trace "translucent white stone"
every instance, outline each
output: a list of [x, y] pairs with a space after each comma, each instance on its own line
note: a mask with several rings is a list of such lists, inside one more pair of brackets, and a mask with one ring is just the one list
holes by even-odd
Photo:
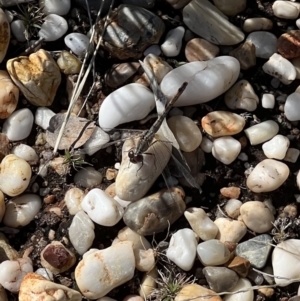
[[11, 150], [11, 153], [29, 162], [36, 162], [40, 159], [39, 158], [35, 150], [31, 147], [25, 144], [20, 144], [16, 146]]
[[31, 131], [33, 123], [34, 118], [32, 113], [29, 109], [25, 108], [16, 111], [9, 116], [5, 121], [3, 125], [2, 133], [6, 134], [9, 140], [12, 141], [16, 141], [24, 139], [28, 137]]
[[153, 54], [157, 56], [160, 56], [161, 52], [162, 52], [160, 46], [158, 45], [152, 45], [146, 49], [143, 54], [145, 55], [143, 56], [147, 56], [149, 54]]
[[15, 20], [10, 23], [12, 33], [16, 39], [20, 42], [25, 42], [26, 40], [25, 33], [25, 28], [24, 21], [20, 20]]
[[94, 169], [93, 167], [85, 167], [85, 168], [80, 170], [75, 174], [74, 178], [74, 182], [75, 184], [86, 188], [90, 188], [99, 185], [102, 181], [102, 174]]
[[216, 159], [223, 163], [227, 165], [232, 163], [237, 157], [239, 154], [241, 150], [241, 145], [239, 141], [229, 136], [225, 137], [223, 137], [215, 139], [213, 143], [212, 154]]
[[238, 217], [240, 213], [240, 208], [242, 204], [242, 202], [236, 199], [231, 199], [229, 200], [228, 200], [224, 208], [224, 209], [228, 216], [234, 219], [238, 218]]
[[164, 55], [168, 57], [172, 57], [177, 56], [180, 52], [182, 45], [182, 39], [184, 35], [185, 31], [184, 27], [180, 26], [169, 31], [166, 36], [164, 43], [161, 46], [161, 50], [163, 51]]
[[245, 130], [244, 131], [247, 137], [250, 141], [251, 145], [256, 145], [264, 142], [271, 139], [272, 138], [277, 134], [279, 130], [279, 126], [276, 122], [272, 120], [268, 120], [260, 123], [256, 125], [250, 127]]
[[275, 105], [275, 98], [273, 94], [268, 94], [266, 93], [262, 95], [262, 107], [268, 109], [273, 109]]
[[282, 83], [287, 85], [294, 81], [296, 77], [296, 70], [292, 63], [280, 55], [281, 54], [274, 53], [269, 59], [262, 67], [264, 72], [274, 77], [279, 79]]
[[184, 65], [174, 69], [167, 74], [163, 79], [161, 83], [161, 89], [167, 98], [171, 99], [176, 91], [180, 88], [183, 83], [188, 79], [188, 86], [176, 102], [174, 106], [185, 106], [204, 103], [217, 97], [229, 89], [235, 82], [239, 76], [240, 66], [239, 62], [235, 58], [228, 56], [219, 56], [219, 57], [206, 61], [198, 62], [200, 61], [184, 64]]
[[192, 267], [194, 263], [196, 255], [197, 241], [194, 232], [190, 229], [187, 228], [176, 231], [172, 236], [169, 245], [165, 255], [179, 267], [185, 271], [189, 271]]
[[275, 16], [279, 18], [288, 19], [295, 19], [298, 17], [299, 13], [299, 9], [290, 1], [275, 1], [272, 6], [273, 11]]
[[99, 150], [107, 143], [111, 140], [110, 139], [109, 135], [100, 128], [98, 127], [97, 126], [91, 136], [84, 145], [83, 147], [86, 154], [87, 154], [90, 156], [97, 152]]
[[78, 211], [80, 212], [77, 212], [73, 219], [69, 229], [69, 237], [71, 242], [73, 246], [80, 255], [83, 255], [91, 246], [95, 237], [94, 229], [94, 225], [90, 218], [82, 211]]
[[6, 204], [6, 211], [3, 220], [4, 224], [9, 227], [16, 228], [25, 226], [31, 222], [42, 207], [42, 203], [41, 199], [38, 195], [32, 194], [26, 194], [19, 196], [12, 199]]
[[61, 15], [65, 15], [69, 12], [71, 5], [71, 1], [69, 0], [41, 0], [39, 1], [39, 5], [42, 9], [43, 7], [43, 11], [46, 15], [53, 14]]
[[95, 189], [90, 190], [83, 200], [81, 204], [82, 209], [86, 212], [91, 219], [96, 223], [103, 226], [113, 226], [119, 222], [122, 217], [124, 210], [114, 199], [108, 196], [105, 192], [97, 188], [93, 188]]
[[203, 151], [207, 153], [211, 153], [212, 152], [213, 142], [209, 139], [207, 137], [203, 137], [200, 146]]
[[44, 21], [39, 32], [38, 31], [38, 36], [48, 42], [53, 41], [55, 41], [62, 37], [67, 31], [68, 29], [68, 25], [66, 20], [62, 17], [58, 15], [54, 14], [48, 14], [44, 19]]
[[46, 107], [38, 107], [35, 114], [35, 123], [43, 129], [46, 130], [49, 126], [50, 119], [56, 114], [53, 111]]
[[249, 280], [244, 278], [240, 278], [236, 285], [228, 291], [233, 292], [241, 291], [240, 293], [236, 293], [227, 295], [222, 299], [225, 301], [253, 301], [254, 299], [254, 293], [252, 289], [252, 285], [250, 281]]
[[265, 142], [262, 146], [263, 151], [267, 158], [274, 159], [282, 160], [285, 156], [290, 144], [290, 142], [288, 138], [282, 135], [277, 135], [267, 142]]
[[74, 215], [81, 210], [81, 203], [84, 197], [84, 192], [80, 189], [75, 187], [70, 189], [66, 192], [64, 200], [70, 214], [73, 215]]
[[284, 107], [284, 112], [286, 116], [287, 119], [291, 121], [296, 121], [300, 120], [300, 93], [294, 92], [287, 97]]
[[300, 152], [298, 149], [293, 148], [289, 148], [287, 151], [285, 156], [283, 160], [290, 162], [295, 163], [298, 159]]
[[287, 165], [281, 162], [271, 159], [266, 159], [257, 164], [247, 179], [247, 187], [254, 192], [258, 193], [263, 192], [268, 192], [276, 190], [278, 188], [285, 182], [289, 175], [289, 169]]
[[269, 19], [261, 17], [256, 17], [258, 18], [250, 18], [246, 19], [243, 25], [243, 30], [246, 32], [259, 31], [266, 30], [271, 30], [273, 27], [273, 22]]
[[49, 269], [45, 268], [38, 268], [34, 273], [38, 274], [39, 275], [40, 275], [48, 280], [53, 281], [54, 279], [53, 274]]
[[89, 41], [90, 39], [86, 35], [79, 33], [69, 33], [64, 39], [64, 41], [67, 47], [68, 47], [77, 55], [81, 57], [83, 57], [88, 50], [89, 45]]

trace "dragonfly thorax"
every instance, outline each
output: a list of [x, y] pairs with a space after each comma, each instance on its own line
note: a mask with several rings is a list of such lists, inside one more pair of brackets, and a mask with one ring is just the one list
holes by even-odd
[[135, 164], [139, 163], [143, 163], [143, 156], [142, 154], [138, 154], [131, 149], [128, 153], [128, 155], [130, 162]]

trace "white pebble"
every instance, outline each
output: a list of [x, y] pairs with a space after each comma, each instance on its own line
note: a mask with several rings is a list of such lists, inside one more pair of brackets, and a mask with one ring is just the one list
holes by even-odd
[[61, 15], [65, 15], [69, 12], [71, 5], [71, 1], [69, 0], [41, 0], [39, 1], [39, 5], [42, 9], [43, 7], [43, 11], [46, 15], [53, 14]]
[[256, 125], [250, 127], [245, 130], [244, 131], [247, 137], [250, 141], [251, 145], [256, 145], [264, 142], [269, 140], [275, 136], [278, 132], [279, 131], [279, 127], [277, 123], [276, 122], [272, 120], [268, 120], [260, 123]]
[[21, 42], [25, 42], [26, 40], [25, 33], [25, 28], [24, 21], [22, 20], [15, 20], [10, 23], [12, 33], [17, 40], [17, 41]]
[[43, 129], [46, 130], [49, 126], [50, 119], [55, 115], [56, 115], [53, 111], [46, 107], [38, 107], [35, 114], [35, 123]]
[[273, 109], [275, 105], [275, 98], [273, 94], [268, 94], [266, 93], [262, 95], [262, 107], [268, 109]]
[[6, 134], [9, 140], [12, 141], [16, 141], [24, 139], [28, 137], [31, 131], [33, 124], [34, 118], [32, 113], [29, 109], [25, 108], [16, 111], [9, 116], [5, 121], [3, 125], [2, 133]]
[[144, 54], [145, 58], [148, 54], [153, 54], [157, 56], [160, 56], [161, 52], [161, 48], [157, 45], [152, 45], [146, 49], [143, 54]]
[[81, 210], [81, 203], [84, 197], [84, 193], [81, 189], [74, 187], [73, 187], [66, 192], [64, 199], [66, 205], [70, 214], [73, 215], [74, 215]]
[[97, 171], [92, 167], [84, 167], [86, 168], [82, 169], [75, 174], [74, 179], [74, 183], [85, 188], [90, 188], [98, 185], [102, 182], [102, 178], [103, 178], [101, 173]]
[[247, 187], [252, 191], [257, 193], [264, 192], [268, 192], [276, 190], [278, 188], [285, 182], [289, 175], [289, 169], [287, 165], [281, 162], [271, 159], [265, 159], [256, 165], [252, 171], [247, 179]]
[[284, 107], [284, 112], [286, 116], [287, 119], [291, 121], [296, 121], [300, 120], [300, 93], [294, 92], [287, 97]]
[[39, 32], [38, 31], [38, 36], [48, 42], [53, 41], [55, 41], [62, 37], [67, 31], [68, 29], [68, 25], [66, 20], [62, 17], [58, 15], [54, 14], [50, 14], [46, 16]]
[[29, 162], [36, 162], [40, 159], [39, 158], [35, 150], [31, 147], [25, 144], [20, 144], [16, 146], [11, 150], [11, 153]]
[[109, 135], [100, 128], [98, 127], [97, 126], [91, 136], [84, 145], [83, 148], [86, 154], [87, 154], [90, 156], [92, 155], [102, 148], [103, 148], [104, 145], [110, 141], [110, 139]]
[[90, 40], [86, 35], [79, 33], [69, 33], [64, 39], [64, 41], [67, 47], [71, 49], [72, 52], [81, 57], [83, 57], [88, 50], [89, 44], [89, 40]]
[[225, 137], [217, 138], [213, 143], [212, 154], [215, 158], [221, 162], [226, 165], [230, 164], [236, 159], [239, 154], [241, 150], [241, 145], [239, 141], [229, 136]]
[[207, 137], [203, 137], [202, 140], [201, 145], [200, 143], [200, 147], [204, 152], [208, 153], [211, 153], [212, 151], [213, 146], [213, 142], [209, 139]]
[[39, 268], [33, 273], [40, 275], [50, 281], [53, 281], [54, 279], [53, 274], [49, 269], [45, 268]]
[[161, 46], [161, 50], [163, 51], [164, 55], [168, 57], [172, 57], [177, 56], [180, 52], [182, 45], [182, 39], [184, 35], [185, 31], [184, 27], [180, 26], [178, 27], [173, 29], [168, 32], [165, 39], [164, 43]]
[[295, 163], [298, 159], [300, 152], [298, 149], [293, 148], [289, 148], [287, 151], [287, 152], [284, 159], [282, 160], [287, 161], [293, 163]]
[[224, 209], [228, 216], [234, 219], [235, 219], [239, 216], [240, 212], [240, 208], [242, 204], [242, 202], [236, 199], [231, 199], [229, 200], [228, 200], [224, 208]]
[[262, 145], [262, 148], [264, 153], [267, 158], [274, 159], [282, 160], [285, 156], [290, 144], [290, 142], [288, 138], [282, 135], [276, 135], [270, 140]]
[[258, 18], [250, 18], [246, 19], [243, 25], [243, 30], [246, 32], [259, 31], [266, 30], [271, 30], [273, 27], [273, 22], [269, 19], [261, 17], [256, 17]]
[[86, 212], [93, 221], [98, 224], [104, 226], [113, 226], [119, 222], [123, 215], [124, 209], [112, 198], [108, 196], [105, 192], [97, 188], [93, 188], [95, 189], [90, 190], [83, 200], [81, 204], [82, 209]]
[[240, 278], [236, 285], [228, 291], [233, 292], [242, 291], [239, 293], [237, 293], [225, 295], [226, 296], [222, 299], [225, 301], [253, 301], [254, 299], [254, 293], [252, 289], [252, 285], [250, 281], [248, 279], [244, 278]]
[[299, 13], [299, 9], [290, 1], [275, 1], [272, 6], [273, 11], [275, 16], [279, 18], [288, 19], [295, 19], [298, 17]]

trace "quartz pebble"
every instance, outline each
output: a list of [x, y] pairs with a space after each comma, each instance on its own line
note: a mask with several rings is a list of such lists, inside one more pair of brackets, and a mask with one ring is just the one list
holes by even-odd
[[38, 268], [35, 272], [35, 274], [37, 274], [43, 277], [48, 280], [53, 281], [54, 279], [53, 274], [49, 269], [43, 268]]
[[268, 120], [255, 125], [248, 128], [244, 131], [247, 137], [250, 141], [251, 145], [256, 145], [264, 142], [269, 140], [275, 136], [278, 132], [279, 131], [279, 127], [277, 123], [272, 120]]
[[287, 97], [284, 107], [284, 112], [286, 116], [287, 119], [291, 121], [296, 121], [300, 120], [300, 93], [294, 92]]
[[238, 198], [240, 194], [241, 190], [239, 187], [236, 187], [233, 186], [229, 187], [222, 187], [224, 188], [220, 189], [220, 193], [224, 196], [231, 199]]
[[46, 130], [49, 126], [50, 119], [56, 114], [53, 111], [46, 107], [38, 107], [35, 114], [35, 124], [36, 124], [42, 128], [42, 129]]
[[85, 168], [80, 170], [75, 174], [74, 179], [74, 183], [77, 185], [79, 185], [85, 188], [90, 188], [99, 185], [102, 181], [102, 174], [94, 169], [93, 167], [87, 167]]
[[[7, 51], [10, 41], [10, 28], [8, 20], [6, 15], [4, 11], [0, 8], [0, 29], [2, 34], [1, 35], [2, 38], [0, 44], [0, 63], [3, 61], [6, 55]], [[15, 5], [15, 1], [14, 0], [13, 5]]]
[[285, 156], [283, 160], [293, 163], [295, 163], [298, 159], [300, 152], [300, 150], [299, 150], [295, 148], [289, 148], [287, 151]]
[[238, 156], [241, 150], [241, 145], [239, 141], [229, 136], [225, 137], [218, 138], [213, 142], [212, 155], [218, 160], [224, 164], [228, 165], [232, 163]]
[[96, 127], [91, 136], [85, 143], [83, 146], [83, 148], [86, 153], [86, 154], [90, 156], [94, 154], [99, 150], [104, 147], [104, 145], [110, 141], [110, 136], [99, 127]]
[[276, 159], [280, 160], [284, 159], [285, 156], [290, 144], [290, 142], [288, 138], [282, 135], [276, 135], [270, 140], [264, 143], [262, 146], [263, 151], [266, 157], [272, 159]]
[[186, 45], [185, 50], [185, 55], [186, 57], [189, 62], [198, 61], [207, 61], [207, 60], [215, 58], [219, 53], [219, 47], [209, 42], [204, 39], [198, 38], [194, 38], [189, 41]]
[[140, 296], [144, 298], [149, 298], [152, 292], [157, 286], [156, 279], [157, 281], [158, 275], [157, 268], [155, 267], [149, 272], [144, 274], [142, 278], [140, 283], [140, 287], [138, 291]]
[[240, 64], [240, 68], [243, 70], [247, 70], [252, 67], [257, 65], [256, 64], [256, 48], [254, 44], [250, 41], [245, 40], [245, 42], [235, 49], [229, 52], [230, 55], [234, 57], [238, 60]]
[[207, 137], [203, 137], [202, 140], [201, 144], [200, 145], [201, 149], [206, 153], [210, 153], [212, 152], [213, 142], [209, 139]]
[[[114, 288], [130, 280], [134, 276], [135, 264], [135, 260], [131, 242], [121, 242], [102, 250], [92, 249], [83, 255], [83, 259], [80, 261], [75, 270], [75, 278], [78, 286], [83, 295], [89, 299], [96, 299], [104, 296]], [[95, 277], [95, 275], [101, 275], [101, 277]]]
[[278, 1], [278, 0], [273, 3], [272, 8], [273, 11], [275, 16], [279, 18], [288, 19], [295, 19], [298, 17], [299, 13], [299, 9], [294, 5], [292, 1]]
[[257, 164], [247, 179], [247, 187], [252, 191], [257, 193], [264, 192], [268, 192], [276, 190], [278, 188], [285, 182], [289, 175], [289, 170], [288, 166], [284, 163], [271, 159], [266, 159]]
[[247, 229], [244, 223], [241, 221], [229, 220], [231, 219], [221, 217], [221, 218], [216, 219], [214, 223], [216, 224], [219, 230], [216, 239], [219, 239], [220, 241], [225, 243], [227, 241], [237, 243], [242, 239], [247, 232]]
[[217, 45], [232, 45], [236, 44], [240, 42], [244, 39], [244, 35], [241, 30], [229, 22], [222, 12], [215, 6], [206, 0], [194, 0], [184, 7], [183, 12], [183, 21], [189, 29], [201, 37]]
[[45, 17], [40, 29], [39, 33], [38, 31], [38, 36], [48, 42], [50, 42], [55, 41], [59, 39], [67, 32], [68, 28], [68, 24], [66, 20], [62, 17], [56, 14], [50, 14]]
[[25, 108], [16, 111], [9, 116], [6, 120], [3, 125], [2, 133], [6, 134], [6, 135], [10, 141], [16, 141], [24, 139], [28, 137], [31, 131], [34, 119], [32, 112], [29, 109]]
[[22, 20], [15, 20], [10, 23], [11, 31], [13, 35], [17, 40], [17, 41], [21, 42], [25, 42], [26, 40], [25, 33], [24, 33], [26, 29], [25, 26], [24, 21]]
[[258, 18], [250, 18], [246, 19], [243, 25], [243, 31], [248, 32], [257, 31], [261, 31], [265, 30], [267, 31], [272, 29], [273, 27], [273, 23], [270, 19], [261, 17], [256, 17]]
[[225, 98], [224, 96], [225, 103], [229, 108], [233, 110], [240, 109], [251, 112], [255, 110], [256, 110], [257, 106], [259, 102], [259, 99], [250, 83], [246, 80], [241, 80], [234, 84], [225, 94]]
[[39, 158], [35, 150], [31, 147], [25, 144], [20, 144], [16, 146], [11, 150], [12, 151], [10, 152], [18, 157], [23, 159], [28, 162], [37, 162]]
[[262, 102], [262, 107], [266, 109], [273, 109], [275, 105], [275, 98], [273, 94], [268, 94], [266, 93], [262, 95], [261, 104]]
[[264, 72], [274, 77], [279, 79], [283, 84], [287, 85], [294, 81], [296, 77], [296, 70], [292, 63], [280, 55], [281, 54], [274, 53], [269, 59], [262, 67]]
[[[175, 93], [188, 78], [189, 82], [188, 86], [176, 102], [174, 106], [185, 106], [204, 103], [218, 97], [232, 86], [238, 77], [240, 69], [239, 63], [235, 58], [228, 56], [220, 56], [210, 60], [201, 62], [193, 62], [185, 64], [169, 72], [163, 79], [161, 83], [161, 89], [168, 99], [169, 98], [173, 97]], [[214, 85], [210, 85], [213, 81]]]
[[242, 202], [236, 199], [230, 199], [226, 204], [224, 208], [224, 209], [228, 216], [234, 219], [238, 218], [238, 217], [240, 213], [240, 208], [242, 204]]
[[67, 75], [74, 74], [78, 74], [80, 71], [82, 66], [82, 62], [75, 56], [69, 52], [67, 51], [61, 51], [59, 58], [57, 60], [57, 64], [62, 72]]
[[264, 203], [257, 201], [250, 201], [245, 203], [240, 207], [240, 209], [241, 217], [243, 221], [249, 229], [257, 233], [264, 233], [268, 231], [273, 227], [274, 217], [274, 216], [270, 210]]
[[196, 256], [197, 241], [194, 233], [191, 229], [185, 228], [179, 230], [172, 235], [166, 254], [167, 258], [173, 262], [179, 267], [185, 271], [190, 271], [194, 263]]
[[70, 240], [72, 244], [76, 250], [80, 255], [83, 255], [91, 246], [95, 237], [94, 229], [94, 225], [92, 221], [90, 219], [87, 214], [86, 214], [82, 211], [78, 211], [75, 215], [69, 228], [69, 232], [68, 232]]
[[250, 281], [248, 279], [240, 278], [236, 285], [230, 290], [228, 290], [232, 292], [241, 291], [240, 293], [236, 293], [227, 295], [222, 299], [225, 301], [241, 301], [239, 300], [248, 301], [253, 301], [254, 299], [254, 293], [252, 289], [252, 285]]
[[291, 59], [296, 58], [300, 56], [300, 52], [299, 48], [300, 44], [300, 30], [292, 30], [288, 32], [283, 34], [278, 38], [277, 47], [278, 52], [285, 58], [287, 59]]
[[43, 12], [47, 15], [52, 14], [62, 15], [66, 15], [69, 11], [71, 6], [71, 1], [69, 0], [39, 0], [39, 6], [43, 8]]
[[192, 207], [193, 208], [188, 208], [184, 213], [185, 216], [194, 232], [203, 240], [206, 241], [215, 238], [218, 232], [218, 228], [215, 224], [207, 215], [204, 210], [200, 208]]
[[209, 296], [209, 300], [212, 301], [222, 301], [221, 297], [215, 295], [215, 292], [197, 284], [193, 283], [194, 284], [188, 284], [184, 285], [182, 289], [177, 293], [175, 298], [174, 301], [194, 300], [199, 301], [204, 301], [208, 299], [207, 296]]
[[164, 42], [161, 46], [161, 49], [166, 57], [173, 57], [177, 56], [180, 52], [182, 45], [182, 39], [184, 35], [185, 31], [184, 26], [180, 26], [170, 30], [167, 34]]
[[64, 41], [67, 47], [68, 47], [77, 55], [81, 57], [83, 57], [88, 50], [89, 42], [89, 38], [85, 35], [81, 33], [69, 33], [64, 39]]
[[67, 191], [65, 195], [64, 200], [69, 212], [71, 215], [75, 215], [77, 213], [81, 210], [81, 203], [84, 197], [84, 193], [81, 189], [74, 187]]
[[105, 226], [113, 226], [119, 222], [122, 217], [124, 210], [115, 200], [107, 195], [103, 190], [96, 188], [90, 190], [83, 199], [81, 203], [82, 208], [94, 222], [100, 225]]

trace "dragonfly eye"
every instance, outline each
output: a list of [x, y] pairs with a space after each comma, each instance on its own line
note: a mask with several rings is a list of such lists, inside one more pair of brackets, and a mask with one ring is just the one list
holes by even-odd
[[133, 158], [134, 157], [134, 153], [133, 150], [131, 150], [128, 152], [128, 156], [129, 158]]

